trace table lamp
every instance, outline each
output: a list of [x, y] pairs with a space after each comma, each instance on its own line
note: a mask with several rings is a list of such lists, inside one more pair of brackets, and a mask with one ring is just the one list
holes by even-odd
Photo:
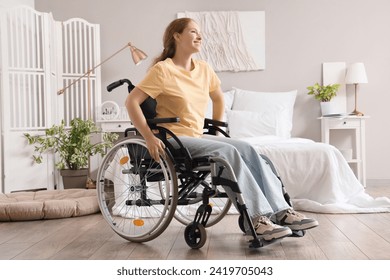
[[368, 82], [364, 65], [363, 63], [353, 63], [348, 67], [345, 79], [345, 83], [348, 84], [354, 84], [355, 86], [355, 105], [354, 110], [350, 115], [362, 116], [365, 115], [361, 112], [357, 110], [357, 97], [358, 85], [363, 83], [367, 83]]

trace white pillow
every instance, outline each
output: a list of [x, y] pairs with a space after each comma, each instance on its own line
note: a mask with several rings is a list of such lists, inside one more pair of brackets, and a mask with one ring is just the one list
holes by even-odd
[[276, 118], [271, 122], [276, 124], [275, 131], [276, 135], [285, 138], [290, 138], [291, 136], [293, 112], [293, 109], [297, 93], [296, 90], [285, 92], [262, 92], [250, 91], [234, 88], [235, 92], [234, 100], [232, 110], [255, 112], [262, 114], [268, 114], [266, 116]]
[[261, 136], [268, 135], [276, 135], [277, 126], [276, 118], [267, 112], [261, 113], [252, 112], [248, 111], [243, 111], [229, 110], [227, 113], [228, 125], [229, 133], [230, 137], [235, 138], [240, 138]]

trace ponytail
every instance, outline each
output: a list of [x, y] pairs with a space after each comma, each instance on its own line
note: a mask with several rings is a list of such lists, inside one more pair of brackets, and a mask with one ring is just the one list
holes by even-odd
[[175, 32], [181, 34], [183, 31], [192, 20], [193, 19], [187, 18], [180, 18], [171, 22], [166, 29], [164, 35], [163, 40], [163, 44], [164, 48], [161, 54], [154, 59], [152, 65], [152, 66], [159, 62], [164, 60], [168, 58], [173, 58], [176, 52], [176, 42], [174, 36]]

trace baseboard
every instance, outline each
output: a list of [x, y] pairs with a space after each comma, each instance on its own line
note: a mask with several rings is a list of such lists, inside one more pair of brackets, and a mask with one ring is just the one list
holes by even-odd
[[390, 179], [367, 179], [366, 184], [367, 187], [390, 187]]

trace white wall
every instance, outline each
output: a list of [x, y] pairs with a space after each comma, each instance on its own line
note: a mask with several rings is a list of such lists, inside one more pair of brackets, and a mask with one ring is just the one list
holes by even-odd
[[[118, 0], [107, 1], [101, 0], [35, 0], [35, 8], [40, 11], [52, 12], [56, 20], [65, 20], [76, 16], [101, 25], [101, 47], [103, 60], [131, 40], [137, 46], [150, 55], [149, 61], [137, 67], [131, 64], [128, 52], [123, 52], [102, 67], [103, 87], [115, 80], [126, 77], [137, 83], [144, 75], [153, 58], [160, 52], [163, 32], [167, 24], [181, 11], [196, 11], [237, 10], [241, 11], [264, 10], [266, 17], [266, 67], [264, 71], [232, 73], [219, 73], [225, 90], [233, 86], [254, 90], [280, 91], [294, 89], [299, 91], [295, 109], [293, 135], [320, 140], [320, 122], [316, 119], [320, 114], [319, 104], [310, 96], [306, 96], [306, 87], [322, 80], [321, 63], [326, 62], [365, 62], [369, 83], [360, 86], [358, 109], [371, 117], [367, 122], [367, 179], [390, 179], [388, 159], [390, 155], [389, 141], [390, 131], [386, 126], [388, 119], [387, 108], [390, 101], [389, 90], [386, 83], [390, 74], [390, 35], [388, 37], [390, 1], [386, 0], [249, 0], [164, 0], [146, 0], [140, 1]], [[103, 92], [102, 100], [113, 100], [122, 105], [127, 93], [123, 92], [107, 93]], [[353, 102], [353, 88], [348, 86], [349, 108], [352, 112]]]
[[20, 5], [24, 5], [32, 7], [34, 7], [34, 0], [0, 0], [0, 7], [11, 7]]

